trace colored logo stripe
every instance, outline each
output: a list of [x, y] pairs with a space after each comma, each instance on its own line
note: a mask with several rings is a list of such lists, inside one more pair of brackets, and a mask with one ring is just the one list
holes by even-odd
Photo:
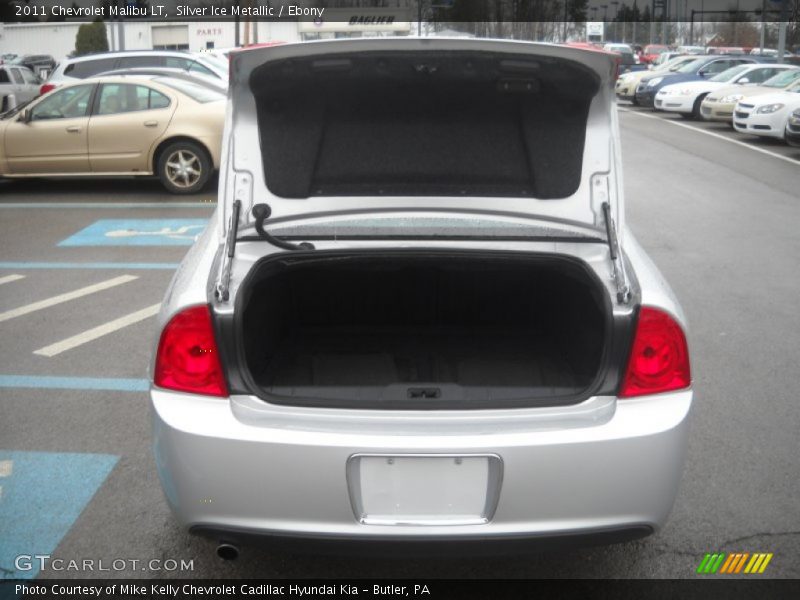
[[713, 553], [715, 554], [706, 553], [703, 560], [697, 570], [697, 573], [701, 573], [705, 574], [716, 573], [725, 557], [725, 553]]
[[737, 574], [741, 573], [750, 574], [763, 573], [773, 556], [773, 553], [755, 553], [751, 555], [750, 553], [706, 553], [696, 571], [699, 574]]

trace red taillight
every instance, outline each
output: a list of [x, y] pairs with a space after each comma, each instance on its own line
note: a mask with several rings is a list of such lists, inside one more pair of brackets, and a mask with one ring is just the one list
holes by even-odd
[[626, 372], [619, 396], [625, 398], [658, 393], [685, 388], [691, 386], [691, 379], [689, 355], [685, 336], [681, 328], [670, 315], [660, 310], [649, 307], [642, 307], [639, 314], [636, 332]]
[[57, 87], [55, 84], [49, 83], [44, 83], [40, 88], [40, 95], [43, 95], [51, 91]]
[[156, 358], [154, 378], [155, 385], [163, 388], [199, 394], [217, 396], [227, 396], [228, 392], [220, 361], [209, 309], [207, 306], [194, 306], [179, 313], [172, 318], [162, 332]]

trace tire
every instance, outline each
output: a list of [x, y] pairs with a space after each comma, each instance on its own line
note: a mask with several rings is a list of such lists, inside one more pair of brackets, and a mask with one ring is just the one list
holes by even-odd
[[635, 96], [634, 96], [631, 101], [633, 106], [639, 106], [639, 102], [636, 100]]
[[179, 141], [169, 145], [160, 153], [157, 163], [157, 174], [162, 184], [170, 192], [174, 194], [189, 194], [196, 193], [202, 190], [210, 178], [212, 169], [211, 160], [206, 150], [195, 142]]
[[680, 117], [686, 120], [691, 120], [695, 119], [694, 113], [693, 112], [691, 113], [677, 113], [681, 116]]
[[703, 94], [698, 97], [693, 105], [692, 116], [695, 119], [700, 120], [702, 119], [701, 110], [701, 105], [705, 98], [707, 94]]

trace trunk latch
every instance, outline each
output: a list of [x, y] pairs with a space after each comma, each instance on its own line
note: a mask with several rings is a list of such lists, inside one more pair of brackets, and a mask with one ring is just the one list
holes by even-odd
[[630, 302], [631, 296], [630, 286], [628, 282], [624, 261], [620, 251], [619, 243], [614, 222], [610, 213], [610, 206], [608, 202], [603, 202], [602, 207], [611, 259], [614, 279], [616, 284], [617, 292], [617, 299], [620, 304], [626, 304]]

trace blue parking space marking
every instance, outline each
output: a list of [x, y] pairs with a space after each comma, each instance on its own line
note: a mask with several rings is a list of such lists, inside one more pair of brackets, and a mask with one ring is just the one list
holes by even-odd
[[87, 262], [83, 263], [67, 262], [47, 262], [7, 261], [5, 262], [0, 262], [0, 269], [11, 269], [15, 270], [26, 269], [104, 269], [137, 270], [176, 270], [180, 263], [142, 263], [122, 262], [118, 263], [112, 262]]
[[208, 223], [208, 219], [200, 218], [185, 219], [101, 219], [59, 243], [59, 247], [104, 246], [172, 246], [191, 245]]
[[102, 378], [80, 377], [39, 376], [25, 375], [0, 375], [0, 388], [41, 389], [88, 390], [135, 392], [144, 392], [149, 390], [149, 383], [148, 379], [126, 378]]
[[39, 574], [39, 561], [24, 557], [38, 555], [51, 555], [114, 467], [120, 457], [114, 455], [7, 451], [0, 450], [0, 553], [0, 570], [5, 578], [33, 579]]

